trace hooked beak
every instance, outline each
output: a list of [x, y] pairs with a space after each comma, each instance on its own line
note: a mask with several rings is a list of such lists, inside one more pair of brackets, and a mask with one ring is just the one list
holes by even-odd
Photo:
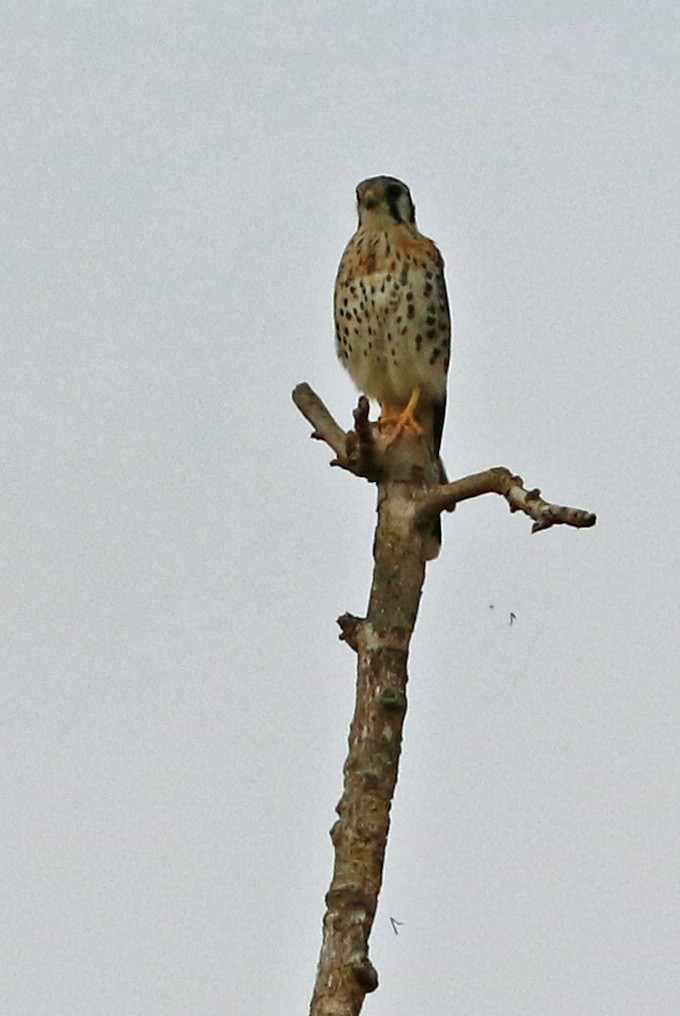
[[379, 204], [380, 198], [380, 192], [375, 188], [366, 186], [358, 191], [358, 199], [360, 205], [367, 209], [375, 208]]

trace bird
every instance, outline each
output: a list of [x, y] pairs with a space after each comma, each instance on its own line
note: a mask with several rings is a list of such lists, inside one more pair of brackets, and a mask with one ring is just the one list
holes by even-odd
[[[440, 452], [446, 407], [447, 377], [450, 356], [451, 322], [442, 255], [432, 240], [421, 234], [416, 225], [414, 204], [407, 184], [391, 176], [375, 176], [362, 181], [356, 188], [358, 225], [341, 258], [336, 279], [334, 297], [336, 353], [358, 389], [381, 406], [379, 426], [393, 426], [393, 441], [406, 433], [424, 434], [439, 465], [440, 482], [447, 482]], [[439, 518], [423, 550], [427, 561], [437, 557], [442, 540]]]

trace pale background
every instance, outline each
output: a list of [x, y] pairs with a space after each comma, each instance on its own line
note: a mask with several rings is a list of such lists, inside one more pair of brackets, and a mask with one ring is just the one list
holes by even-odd
[[334, 358], [331, 311], [334, 272], [355, 221], [354, 185], [369, 174], [395, 174], [411, 185], [421, 227], [444, 251], [456, 329], [444, 457], [452, 476], [504, 463], [552, 499], [598, 511], [595, 531], [556, 529], [530, 537], [530, 523], [490, 496], [446, 516], [443, 553], [430, 568], [412, 653], [409, 714], [383, 889], [370, 952], [382, 980], [365, 1013], [486, 1016], [677, 1016], [680, 1001], [680, 898], [678, 413], [680, 9], [670, 2], [304, 2], [273, 11], [267, 3], [21, 2], [3, 7], [2, 519], [2, 918], [0, 936], [0, 1010], [8, 1016], [285, 1016], [308, 1011], [332, 858], [329, 840], [353, 702], [353, 654], [337, 640], [336, 615], [366, 608], [375, 493], [368, 485], [334, 469], [289, 400], [293, 384], [307, 379], [346, 424], [356, 395]]

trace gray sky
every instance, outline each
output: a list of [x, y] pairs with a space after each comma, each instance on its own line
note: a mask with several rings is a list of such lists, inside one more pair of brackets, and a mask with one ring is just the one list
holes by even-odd
[[370, 486], [334, 469], [289, 400], [293, 384], [307, 379], [347, 425], [356, 395], [334, 356], [331, 305], [336, 264], [355, 223], [354, 186], [369, 174], [396, 174], [411, 186], [421, 228], [445, 254], [456, 333], [443, 454], [452, 477], [503, 463], [554, 499], [598, 512], [597, 529], [530, 534], [530, 524], [492, 497], [467, 504], [445, 520], [443, 553], [430, 568], [411, 660], [410, 707], [380, 908], [371, 944], [382, 988], [365, 1003], [369, 1016], [411, 1012], [424, 1016], [676, 1016], [680, 994], [678, 518], [678, 414], [680, 13], [676, 2], [309, 2], [273, 12], [269, 4], [23, 2], [6, 4], [3, 16], [3, 256], [2, 709], [3, 919], [0, 934], [0, 1009], [9, 1016], [279, 1016], [308, 1010], [332, 859], [329, 840], [353, 702], [354, 655], [337, 641], [336, 615], [366, 608], [375, 495]]

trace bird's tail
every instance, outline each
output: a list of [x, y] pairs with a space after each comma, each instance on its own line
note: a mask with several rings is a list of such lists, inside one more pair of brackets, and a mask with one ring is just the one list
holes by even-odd
[[[437, 559], [441, 548], [442, 534], [441, 517], [437, 516], [437, 520], [433, 523], [432, 530], [425, 535], [423, 542], [423, 548], [426, 561]], [[438, 458], [439, 474], [439, 480], [440, 484], [444, 484], [448, 482], [447, 475], [441, 457]]]

